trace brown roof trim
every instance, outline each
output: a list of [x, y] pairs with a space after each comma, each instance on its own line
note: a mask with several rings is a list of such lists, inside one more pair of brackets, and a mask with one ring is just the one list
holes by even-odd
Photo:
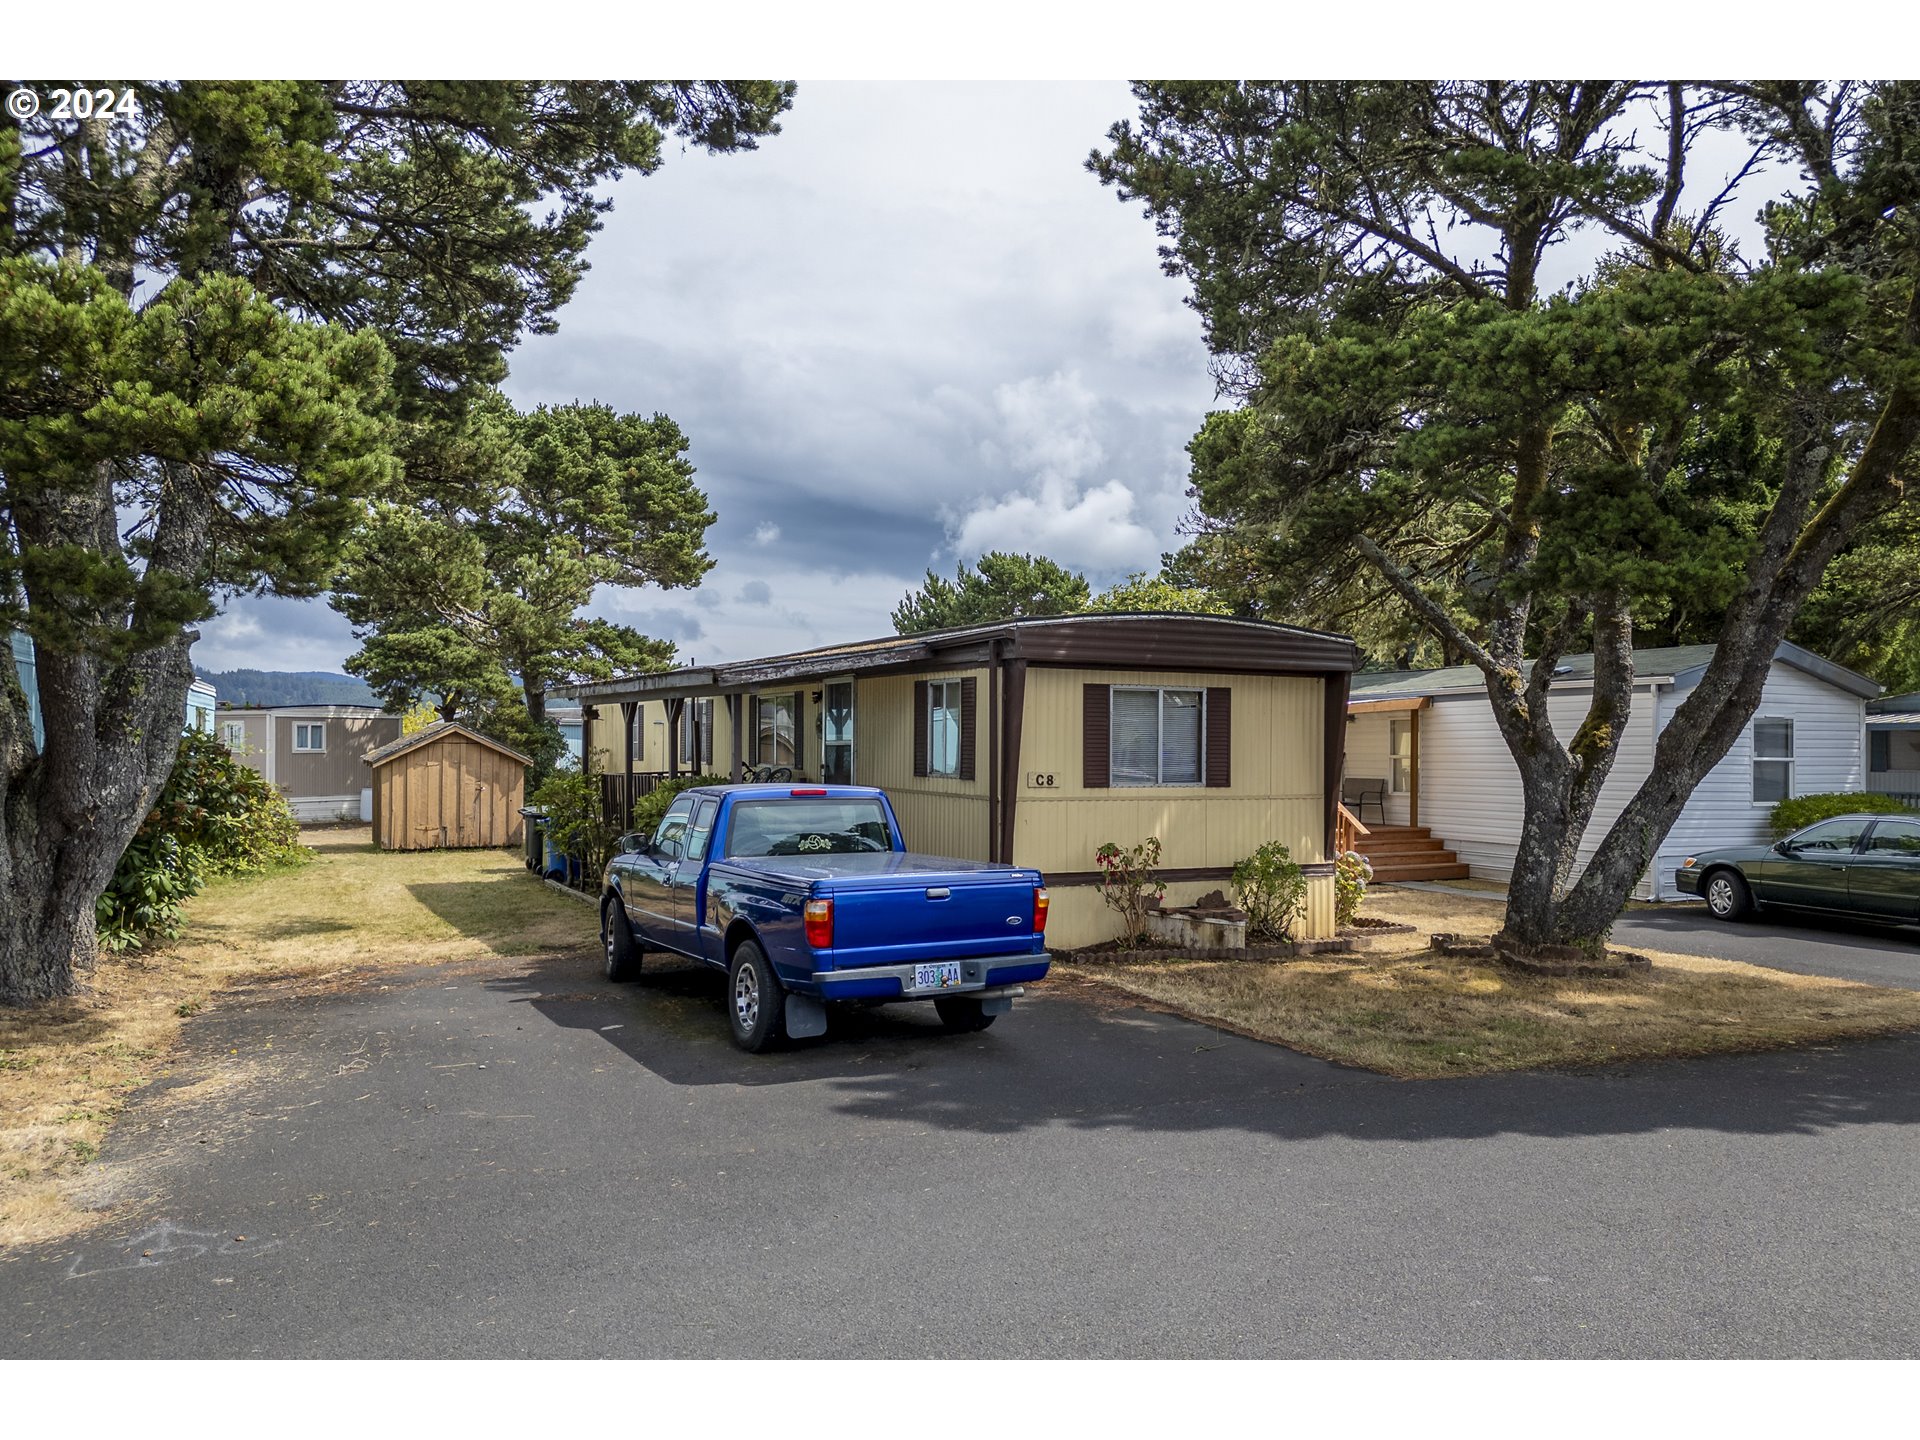
[[411, 750], [432, 742], [457, 735], [497, 751], [525, 765], [533, 764], [530, 758], [457, 722], [438, 721], [422, 730], [368, 752], [363, 758], [364, 762], [375, 768]]
[[988, 664], [990, 641], [1002, 639], [1004, 657], [1043, 665], [1271, 674], [1351, 673], [1361, 663], [1358, 648], [1349, 637], [1268, 622], [1230, 617], [1142, 612], [1034, 618], [863, 641], [709, 667], [693, 667], [550, 688], [549, 695], [595, 700], [748, 690], [775, 684], [856, 674]]

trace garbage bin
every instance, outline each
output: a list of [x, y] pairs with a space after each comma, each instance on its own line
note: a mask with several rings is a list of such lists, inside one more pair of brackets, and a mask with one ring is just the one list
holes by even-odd
[[540, 869], [544, 876], [572, 886], [580, 880], [581, 868], [578, 859], [565, 854], [554, 845], [550, 836], [545, 835], [543, 825], [543, 861]]
[[547, 818], [546, 813], [536, 808], [522, 807], [518, 812], [523, 820], [524, 859], [526, 868], [535, 872], [541, 869], [544, 852], [544, 825]]

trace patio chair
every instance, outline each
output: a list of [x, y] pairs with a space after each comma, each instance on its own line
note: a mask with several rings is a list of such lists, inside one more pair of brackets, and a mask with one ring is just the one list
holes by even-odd
[[1386, 783], [1384, 779], [1353, 778], [1342, 781], [1342, 801], [1362, 824], [1367, 823], [1366, 806], [1372, 806], [1378, 823], [1385, 825], [1384, 803], [1386, 792]]

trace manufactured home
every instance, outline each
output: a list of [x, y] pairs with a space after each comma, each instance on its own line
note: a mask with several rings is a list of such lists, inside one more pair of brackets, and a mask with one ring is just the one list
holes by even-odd
[[1347, 686], [1358, 650], [1344, 637], [1263, 622], [1205, 616], [1141, 614], [1030, 619], [874, 640], [722, 665], [680, 669], [560, 688], [583, 703], [584, 742], [603, 771], [616, 809], [668, 774], [712, 773], [875, 785], [888, 791], [912, 849], [1031, 866], [1045, 872], [1053, 899], [1048, 935], [1067, 948], [1113, 938], [1118, 922], [1101, 900], [1095, 851], [1106, 841], [1128, 846], [1159, 836], [1169, 906], [1226, 886], [1231, 866], [1268, 840], [1284, 841], [1308, 874], [1307, 938], [1333, 933], [1332, 869]]
[[[45, 723], [40, 704], [37, 653], [31, 637], [18, 630], [8, 633], [9, 649], [15, 673], [26, 699], [33, 743], [36, 751], [45, 747]], [[197, 676], [189, 685], [185, 703], [184, 730], [213, 731], [213, 715], [218, 703], [215, 686]]]
[[1893, 795], [1920, 809], [1920, 690], [1870, 701], [1866, 708], [1868, 756], [1867, 789]]
[[[1348, 709], [1344, 795], [1368, 834], [1360, 841], [1381, 880], [1470, 877], [1504, 882], [1517, 854], [1523, 808], [1518, 775], [1487, 701], [1481, 672], [1475, 667], [1355, 674]], [[1880, 693], [1876, 682], [1796, 646], [1782, 643], [1771, 664], [1759, 709], [1729, 752], [1695, 790], [1635, 893], [1642, 899], [1677, 899], [1672, 874], [1687, 853], [1714, 847], [1768, 842], [1771, 807], [1788, 796], [1863, 789], [1868, 701]], [[1656, 738], [1712, 660], [1714, 646], [1702, 645], [1636, 650], [1631, 715], [1578, 856], [1583, 865], [1651, 769]], [[1551, 723], [1564, 741], [1577, 732], [1591, 699], [1592, 655], [1574, 655], [1560, 661], [1548, 699]]]
[[214, 719], [217, 737], [241, 760], [285, 792], [298, 819], [305, 823], [371, 819], [372, 793], [365, 756], [400, 737], [401, 719], [373, 707], [352, 704], [217, 709]]

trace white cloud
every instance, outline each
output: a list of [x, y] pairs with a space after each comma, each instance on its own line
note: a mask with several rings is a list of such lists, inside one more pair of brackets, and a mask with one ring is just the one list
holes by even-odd
[[755, 527], [751, 537], [754, 544], [764, 547], [770, 545], [779, 539], [781, 532], [779, 525], [769, 522], [762, 522]]
[[978, 506], [952, 525], [952, 550], [962, 557], [974, 557], [991, 549], [1043, 554], [1070, 568], [1085, 569], [1103, 577], [1135, 569], [1156, 568], [1164, 539], [1137, 518], [1135, 494], [1119, 480], [1113, 479], [1084, 490], [1062, 481], [1043, 482], [1035, 491], [1013, 493]]

